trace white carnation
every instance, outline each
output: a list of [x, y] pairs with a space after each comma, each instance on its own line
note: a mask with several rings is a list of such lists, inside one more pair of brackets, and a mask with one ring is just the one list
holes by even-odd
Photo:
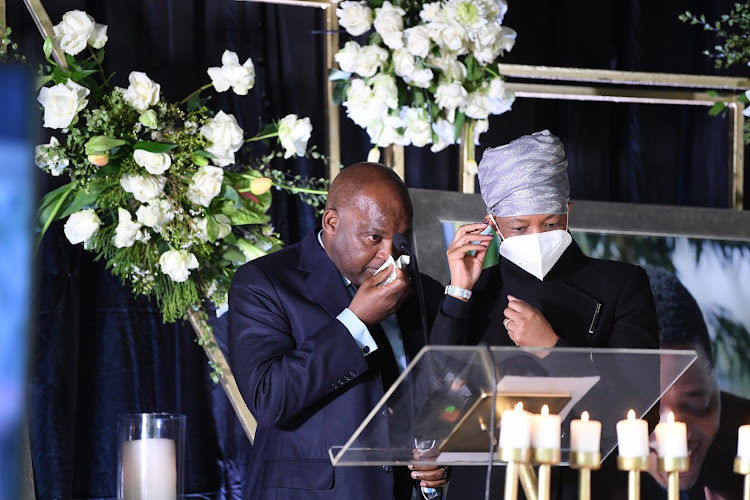
[[462, 109], [468, 117], [476, 119], [486, 119], [490, 113], [490, 103], [487, 90], [486, 88], [482, 88], [468, 94], [466, 104]]
[[295, 154], [300, 157], [305, 155], [308, 141], [310, 139], [312, 128], [309, 118], [299, 119], [296, 114], [290, 114], [283, 118], [279, 123], [278, 132], [279, 140], [285, 151], [284, 157], [289, 158]]
[[388, 59], [388, 51], [376, 45], [367, 45], [360, 48], [360, 49], [355, 62], [354, 72], [363, 77], [370, 77], [375, 75], [378, 71], [382, 69], [383, 65]]
[[93, 209], [84, 209], [70, 215], [64, 226], [64, 233], [71, 244], [85, 243], [100, 229], [101, 221]]
[[422, 5], [422, 9], [419, 14], [421, 19], [425, 22], [428, 23], [436, 19], [439, 15], [441, 11], [441, 2], [430, 2]]
[[394, 71], [396, 75], [405, 78], [409, 78], [416, 70], [416, 65], [414, 56], [406, 49], [402, 48], [393, 52]]
[[454, 123], [443, 118], [439, 118], [436, 122], [432, 124], [432, 129], [437, 137], [437, 142], [434, 142], [430, 149], [434, 153], [438, 152], [444, 149], [448, 146], [456, 143], [455, 138], [455, 125]]
[[488, 90], [488, 94], [489, 110], [491, 114], [496, 115], [502, 114], [510, 110], [515, 98], [515, 94], [511, 91], [507, 90], [502, 79], [498, 77], [493, 79], [490, 83]]
[[403, 17], [406, 13], [402, 8], [393, 6], [390, 1], [385, 0], [381, 8], [375, 9], [375, 19], [373, 23], [376, 31], [380, 34], [383, 39], [383, 43], [388, 47], [395, 50], [404, 46], [402, 33], [404, 29]]
[[49, 144], [36, 146], [35, 151], [35, 162], [38, 167], [49, 171], [50, 174], [58, 177], [69, 164], [69, 160], [65, 154], [64, 150], [56, 137], [52, 136]]
[[438, 57], [430, 56], [427, 61], [441, 71], [441, 80], [448, 82], [455, 81], [462, 82], [466, 79], [467, 73], [466, 66], [453, 55], [447, 55], [443, 57]]
[[430, 35], [428, 31], [424, 26], [418, 25], [404, 31], [404, 37], [406, 41], [406, 47], [412, 55], [420, 57], [426, 58], [429, 53], [431, 44]]
[[163, 227], [174, 219], [174, 209], [171, 203], [165, 199], [153, 200], [147, 204], [141, 205], [136, 212], [136, 216], [138, 221], [145, 226], [152, 228], [155, 232], [160, 233]]
[[473, 127], [473, 141], [475, 145], [480, 145], [480, 136], [489, 130], [489, 121], [485, 119], [486, 120], [476, 120]]
[[107, 40], [107, 26], [102, 24], [95, 23], [93, 18], [84, 11], [74, 10], [64, 14], [61, 22], [53, 27], [54, 34], [53, 41], [59, 47], [66, 53], [75, 56], [84, 50], [87, 44], [95, 48], [102, 48]]
[[370, 137], [371, 143], [381, 147], [386, 147], [392, 144], [406, 146], [410, 145], [410, 141], [406, 136], [399, 132], [399, 129], [403, 129], [404, 123], [400, 116], [396, 115], [387, 115], [382, 119], [373, 121], [366, 127], [366, 131]]
[[405, 126], [405, 130], [404, 135], [415, 147], [423, 147], [431, 142], [432, 138], [432, 130], [430, 122], [430, 118], [426, 110], [417, 108], [404, 107], [401, 111], [401, 117]]
[[145, 203], [162, 194], [166, 179], [162, 176], [144, 176], [138, 175], [126, 174], [121, 177], [120, 182], [122, 188], [127, 192], [133, 194], [136, 200]]
[[371, 87], [375, 99], [382, 100], [389, 109], [396, 109], [398, 106], [398, 90], [395, 78], [391, 75], [381, 73], [371, 78], [368, 82]]
[[410, 77], [405, 77], [403, 78], [406, 83], [412, 86], [423, 88], [427, 88], [431, 85], [434, 75], [431, 69], [427, 68], [425, 68], [414, 71]]
[[334, 57], [341, 70], [350, 73], [355, 72], [356, 60], [361, 46], [356, 41], [349, 41], [345, 43], [344, 47], [337, 52]]
[[146, 169], [151, 174], [156, 175], [160, 175], [167, 171], [171, 165], [171, 156], [167, 153], [152, 153], [142, 149], [136, 149], [133, 154], [135, 163]]
[[113, 240], [115, 247], [120, 248], [131, 247], [138, 239], [142, 224], [137, 222], [132, 222], [132, 216], [128, 210], [122, 208], [118, 208], [118, 224], [115, 230], [115, 234]]
[[252, 60], [249, 58], [240, 66], [238, 55], [234, 51], [225, 50], [222, 56], [222, 67], [209, 67], [207, 72], [212, 81], [212, 83], [217, 92], [225, 92], [231, 87], [235, 94], [240, 95], [246, 95], [250, 89], [254, 86], [255, 80], [255, 69]]
[[124, 99], [133, 107], [139, 111], [144, 112], [151, 106], [155, 105], [159, 101], [160, 95], [160, 85], [149, 78], [145, 73], [134, 71], [129, 74], [129, 85], [124, 94]]
[[159, 262], [162, 273], [169, 276], [174, 282], [183, 282], [187, 280], [192, 269], [198, 268], [199, 264], [194, 254], [183, 250], [170, 250], [160, 255]]
[[368, 31], [372, 27], [373, 12], [364, 1], [345, 1], [338, 4], [340, 6], [336, 9], [336, 13], [339, 19], [339, 25], [343, 27], [347, 32], [353, 36], [358, 36]]
[[465, 105], [467, 101], [468, 93], [461, 83], [457, 82], [453, 82], [451, 83], [438, 85], [435, 95], [435, 101], [441, 109], [454, 110]]
[[346, 108], [348, 117], [362, 128], [366, 128], [372, 121], [381, 120], [386, 114], [389, 108], [383, 99], [376, 99], [372, 90], [362, 79], [353, 79], [347, 92], [347, 100], [343, 102], [343, 106]]
[[90, 90], [68, 79], [65, 84], [58, 84], [52, 87], [45, 87], [41, 88], [37, 99], [44, 108], [44, 128], [64, 129], [77, 122], [78, 118], [77, 114], [86, 107], [89, 101], [85, 98], [90, 94]]
[[189, 185], [187, 195], [190, 200], [194, 203], [201, 206], [208, 207], [213, 199], [220, 193], [224, 174], [223, 169], [209, 165], [200, 168], [193, 176]]
[[225, 166], [235, 163], [235, 153], [241, 148], [244, 143], [244, 132], [239, 126], [237, 121], [233, 115], [220, 111], [217, 115], [200, 128], [200, 134], [206, 138], [211, 142], [211, 146], [206, 150], [216, 156], [213, 161], [216, 165]]

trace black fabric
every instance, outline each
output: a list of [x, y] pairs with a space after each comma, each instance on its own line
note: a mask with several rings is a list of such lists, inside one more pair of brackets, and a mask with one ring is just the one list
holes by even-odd
[[[188, 414], [187, 493], [211, 498], [240, 498], [250, 449], [222, 391], [208, 381], [206, 360], [187, 324], [163, 325], [153, 302], [133, 296], [80, 246], [72, 247], [62, 234], [62, 223], [54, 223], [37, 255], [36, 319], [29, 391], [30, 429], [38, 499], [111, 498], [115, 493], [115, 425], [117, 413], [141, 411], [178, 411]], [[210, 105], [235, 115], [249, 134], [259, 130], [258, 116], [266, 121], [292, 112], [313, 118], [313, 143], [325, 147], [322, 10], [227, 0], [129, 0], [125, 3], [100, 0], [46, 0], [44, 4], [54, 25], [67, 10], [82, 9], [109, 26], [105, 65], [115, 85], [125, 86], [130, 70], [143, 71], [161, 84], [165, 97], [177, 101], [208, 81], [205, 68], [217, 65], [225, 48], [253, 58], [257, 71], [256, 88], [243, 98], [229, 93], [215, 94]], [[706, 108], [571, 102], [519, 99], [509, 114], [491, 118], [491, 131], [483, 135], [477, 158], [484, 149], [548, 127], [566, 143], [573, 198], [697, 206], [727, 207], [727, 123], [723, 117], [707, 117]], [[638, 0], [557, 2], [510, 0], [505, 24], [519, 31], [517, 45], [504, 61], [508, 63], [699, 74], [742, 74], [747, 68], [717, 71], [701, 52], [715, 43], [710, 33], [677, 21], [679, 11], [704, 12], [711, 20], [731, 8], [732, 0], [669, 0], [656, 5]], [[406, 150], [406, 182], [410, 187], [457, 190], [457, 148], [438, 154], [412, 148]], [[297, 199], [274, 191], [273, 223], [287, 244], [298, 240], [317, 223], [312, 209]], [[34, 65], [42, 63], [42, 41], [22, 2], [9, 2], [6, 8], [12, 36]], [[365, 134], [341, 112], [342, 161], [345, 165], [365, 158], [369, 145]], [[324, 176], [327, 168], [317, 161], [275, 162], [294, 174]], [[66, 182], [39, 173], [39, 195]], [[745, 191], [750, 193], [750, 176], [745, 176]]]

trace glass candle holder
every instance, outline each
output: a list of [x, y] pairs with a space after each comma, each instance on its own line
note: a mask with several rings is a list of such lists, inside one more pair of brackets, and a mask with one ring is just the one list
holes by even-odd
[[118, 500], [169, 500], [183, 498], [184, 467], [185, 415], [162, 413], [119, 414], [118, 419], [119, 446], [118, 451]]

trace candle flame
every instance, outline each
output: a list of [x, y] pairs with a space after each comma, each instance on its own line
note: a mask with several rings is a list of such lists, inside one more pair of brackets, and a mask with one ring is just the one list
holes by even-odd
[[628, 413], [628, 420], [630, 421], [634, 421], [635, 419], [635, 413], [633, 409], [630, 409]]
[[584, 411], [581, 415], [581, 420], [584, 421], [589, 421], [589, 413], [588, 411]]
[[549, 408], [547, 404], [544, 404], [541, 410], [541, 415], [544, 416], [548, 416], [549, 414]]
[[671, 411], [669, 411], [667, 417], [667, 422], [670, 423], [674, 423], [675, 421], [674, 413]]
[[515, 411], [518, 412], [524, 411], [523, 410], [523, 403], [519, 401], [516, 405], [515, 407]]

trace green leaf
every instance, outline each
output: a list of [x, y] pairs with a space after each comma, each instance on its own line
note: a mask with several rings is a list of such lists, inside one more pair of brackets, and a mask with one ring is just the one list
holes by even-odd
[[68, 206], [66, 206], [67, 202], [63, 205], [64, 209], [59, 213], [57, 219], [61, 219], [66, 217], [73, 213], [89, 206], [94, 205], [105, 186], [105, 183], [91, 183], [89, 187], [88, 191], [81, 189], [76, 193], [73, 199]]
[[270, 219], [265, 213], [258, 210], [254, 210], [245, 205], [240, 208], [236, 208], [234, 204], [230, 202], [226, 202], [222, 205], [221, 210], [230, 220], [231, 225], [264, 224]]
[[236, 244], [242, 249], [243, 253], [247, 260], [252, 260], [256, 258], [264, 256], [267, 252], [262, 250], [248, 241], [244, 239], [239, 239]]
[[162, 143], [146, 141], [140, 141], [135, 143], [133, 147], [135, 149], [141, 149], [153, 153], [164, 153], [169, 151], [177, 147], [177, 144], [167, 143]]
[[215, 221], [214, 217], [209, 215], [207, 218], [207, 223], [206, 230], [208, 239], [210, 243], [214, 243], [218, 237], [219, 233], [219, 224]]
[[43, 51], [46, 59], [50, 59], [54, 47], [52, 39], [50, 36], [46, 37], [43, 46]]
[[[69, 191], [74, 188], [74, 184], [71, 182], [48, 193], [42, 198], [40, 205], [37, 211], [37, 219], [40, 226], [45, 224], [51, 215], [54, 209], [61, 197], [66, 196]], [[59, 211], [55, 218], [56, 221], [58, 219]]]
[[457, 110], [456, 114], [455, 123], [454, 141], [458, 141], [460, 137], [462, 128], [465, 120], [467, 116], [462, 112]]
[[110, 137], [101, 135], [102, 136], [96, 136], [90, 139], [85, 145], [86, 155], [91, 154], [107, 152], [116, 147], [128, 144], [126, 140], [116, 139]]
[[202, 150], [194, 150], [193, 154], [205, 157], [211, 159], [215, 159], [216, 157], [215, 155], [209, 152]]
[[244, 263], [247, 259], [244, 253], [235, 245], [230, 245], [232, 246], [228, 246], [222, 255], [222, 259], [223, 258], [229, 261], [238, 262]]
[[227, 184], [224, 184], [220, 195], [221, 197], [232, 201], [236, 203], [240, 203], [240, 196], [238, 192], [231, 186]]
[[347, 81], [338, 83], [334, 86], [333, 97], [333, 101], [335, 105], [341, 105], [346, 99], [347, 93], [350, 86], [350, 81]]
[[722, 113], [726, 107], [725, 103], [721, 102], [716, 102], [709, 110], [709, 115], [712, 116], [716, 116]]
[[199, 108], [201, 104], [201, 100], [199, 94], [196, 94], [190, 98], [187, 104], [187, 108], [188, 112], [194, 111], [195, 110]]
[[329, 80], [334, 81], [347, 81], [351, 78], [351, 73], [338, 69], [329, 69]]
[[199, 167], [207, 166], [209, 164], [209, 160], [205, 156], [199, 155], [194, 153], [191, 157], [192, 162]]

